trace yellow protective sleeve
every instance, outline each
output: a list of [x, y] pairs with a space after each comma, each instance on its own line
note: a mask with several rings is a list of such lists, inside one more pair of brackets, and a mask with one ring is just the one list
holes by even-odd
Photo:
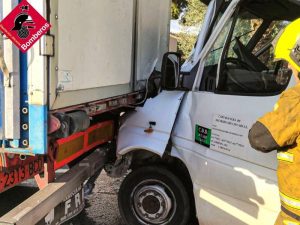
[[300, 133], [300, 83], [298, 85], [284, 92], [279, 99], [273, 112], [268, 113], [258, 120], [270, 131], [272, 136], [279, 146], [282, 147], [293, 145], [296, 141], [296, 140]]

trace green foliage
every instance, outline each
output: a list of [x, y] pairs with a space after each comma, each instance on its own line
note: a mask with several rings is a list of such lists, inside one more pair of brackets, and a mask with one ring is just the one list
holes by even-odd
[[199, 0], [172, 0], [172, 19], [179, 19], [179, 23], [186, 28], [186, 32], [183, 32], [175, 35], [178, 41], [178, 50], [182, 55], [184, 60], [188, 58], [196, 42], [197, 36], [196, 34], [192, 34], [188, 32], [188, 27], [199, 27], [203, 21], [207, 8], [208, 7]]
[[196, 26], [200, 25], [203, 21], [207, 6], [204, 4], [199, 0], [172, 0], [171, 13], [172, 11], [172, 19], [176, 19], [174, 20], [180, 19], [180, 23], [185, 26]]
[[206, 10], [207, 10], [207, 6], [204, 4], [199, 0], [187, 0], [187, 6], [182, 15], [180, 19], [180, 23], [185, 26], [198, 26], [203, 22]]
[[195, 43], [196, 43], [197, 35], [190, 34], [184, 33], [180, 33], [175, 35], [178, 41], [178, 53], [179, 51], [182, 55], [182, 59], [185, 60], [190, 56], [188, 55], [190, 55]]
[[180, 15], [187, 6], [187, 0], [172, 0], [171, 11], [172, 15], [172, 19], [176, 19], [175, 20], [179, 19]]
[[173, 20], [174, 18], [176, 21], [179, 17], [180, 13], [180, 8], [175, 4], [177, 3], [172, 2], [171, 9], [171, 14]]

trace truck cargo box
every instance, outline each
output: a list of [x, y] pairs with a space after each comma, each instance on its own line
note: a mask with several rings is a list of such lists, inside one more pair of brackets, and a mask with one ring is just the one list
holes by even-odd
[[[51, 109], [59, 108], [85, 102], [127, 93], [133, 90], [132, 88], [137, 86], [137, 82], [148, 78], [155, 66], [160, 67], [156, 62], [160, 62], [162, 54], [168, 50], [169, 16], [170, 1], [154, 0], [150, 1], [144, 0], [119, 0], [115, 1], [105, 0], [100, 0], [83, 1], [66, 0], [62, 1], [50, 1], [53, 8], [57, 8], [56, 12], [51, 14], [51, 22], [53, 26], [52, 33], [55, 37], [55, 48], [56, 56], [51, 61], [52, 70], [50, 84], [50, 101]], [[59, 96], [55, 96], [58, 91]]]
[[[88, 1], [80, 0], [42, 0], [38, 1], [31, 0], [27, 1], [45, 18], [49, 21], [52, 26], [51, 30], [25, 54], [21, 53], [12, 43], [9, 39], [4, 38], [4, 58], [10, 72], [10, 86], [1, 83], [1, 119], [2, 152], [9, 152], [25, 154], [45, 154], [47, 150], [48, 118], [51, 112], [65, 112], [67, 108], [74, 110], [79, 105], [130, 94], [145, 88], [145, 82], [154, 69], [160, 70], [163, 53], [168, 52], [170, 11], [171, 0], [92, 0]], [[0, 0], [0, 21], [18, 4], [18, 0]]]

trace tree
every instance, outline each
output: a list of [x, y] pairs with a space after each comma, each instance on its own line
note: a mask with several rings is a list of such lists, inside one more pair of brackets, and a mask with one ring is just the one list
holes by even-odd
[[178, 52], [182, 54], [182, 60], [186, 60], [188, 57], [190, 55], [195, 43], [196, 43], [197, 37], [196, 35], [185, 33], [182, 32], [175, 35], [175, 36], [178, 42]]
[[207, 6], [204, 4], [199, 0], [187, 0], [186, 8], [183, 11], [180, 18], [180, 23], [185, 26], [198, 26], [203, 22], [206, 10], [207, 10]]
[[187, 0], [172, 0], [171, 10], [172, 14], [172, 19], [176, 19], [175, 20], [179, 19], [180, 16], [183, 11], [187, 6]]
[[176, 19], [175, 20], [179, 19], [181, 24], [185, 26], [197, 26], [202, 22], [207, 8], [205, 4], [204, 4], [199, 0], [172, 0], [171, 13], [172, 11], [172, 19]]
[[195, 44], [197, 38], [197, 34], [188, 32], [188, 27], [199, 27], [203, 21], [206, 12], [207, 6], [199, 0], [172, 0], [172, 19], [179, 19], [179, 23], [184, 27], [182, 32], [176, 35], [178, 42], [178, 49], [182, 54], [184, 61], [188, 57]]

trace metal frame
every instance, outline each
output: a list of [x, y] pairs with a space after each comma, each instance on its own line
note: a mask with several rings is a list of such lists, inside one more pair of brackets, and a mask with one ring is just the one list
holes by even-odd
[[22, 203], [2, 217], [0, 219], [0, 224], [7, 225], [30, 225], [38, 223], [42, 219], [54, 208], [61, 202], [64, 200], [65, 196], [69, 195], [73, 190], [81, 185], [86, 179], [90, 177], [96, 172], [103, 168], [105, 162], [107, 157], [105, 150], [96, 150], [96, 151], [81, 161], [75, 166], [70, 170], [63, 175], [54, 182], [49, 184], [42, 190], [38, 192]]
[[[54, 164], [54, 171], [66, 165], [74, 160], [78, 158], [85, 153], [98, 146], [113, 140], [114, 134], [114, 125], [113, 121], [105, 121], [90, 127], [84, 132], [77, 133], [67, 138], [61, 139], [57, 141], [57, 147], [55, 151], [56, 153]], [[72, 141], [76, 142], [78, 140], [82, 140], [82, 148], [78, 143], [77, 145], [80, 149], [76, 151], [72, 147]], [[105, 132], [105, 137], [99, 137], [102, 135], [96, 135], [97, 132]], [[89, 144], [89, 139], [92, 136], [96, 140]], [[60, 154], [60, 147], [62, 147], [65, 146], [65, 150], [64, 149], [61, 156]], [[66, 149], [70, 151], [75, 151], [73, 154], [67, 151]], [[62, 157], [62, 160], [57, 158]]]
[[[23, 155], [23, 159], [18, 155], [14, 155], [14, 158], [9, 158], [8, 154], [4, 154], [1, 156], [6, 158], [0, 158], [0, 193], [30, 178], [34, 177], [40, 189], [42, 189], [55, 179], [55, 171], [67, 165], [71, 162], [100, 145], [113, 140], [114, 136], [114, 120], [103, 121], [92, 126], [85, 131], [77, 133], [66, 138], [60, 139], [56, 141], [49, 141], [50, 143], [48, 147], [47, 160], [44, 164], [44, 160], [43, 156], [27, 157]], [[41, 160], [38, 169], [34, 168], [34, 171], [29, 172], [28, 168], [33, 162]], [[21, 171], [25, 171], [23, 176], [20, 177]], [[44, 172], [43, 178], [38, 174]], [[77, 146], [74, 148], [74, 143]]]
[[127, 94], [105, 99], [74, 106], [67, 107], [62, 109], [52, 110], [51, 113], [54, 113], [61, 112], [59, 113], [66, 112], [77, 110], [82, 110], [87, 112], [89, 116], [95, 116], [105, 112], [117, 109], [123, 107], [132, 107], [130, 106], [136, 103], [136, 100], [140, 94], [142, 99], [143, 95], [142, 97], [143, 92], [134, 92]]
[[[17, 148], [9, 147], [5, 147], [0, 149], [0, 153], [10, 153], [28, 155], [47, 154], [48, 146], [48, 110], [46, 106], [42, 106], [32, 105], [29, 104], [29, 146], [25, 148], [15, 147]], [[136, 92], [125, 95], [118, 96], [111, 98], [74, 106], [62, 109], [50, 111], [51, 114], [59, 112], [64, 113], [71, 111], [78, 110], [82, 110], [87, 112], [89, 116], [95, 116], [103, 113], [122, 108], [127, 108], [134, 107], [130, 105], [135, 104], [138, 98], [142, 98], [143, 92]], [[51, 124], [51, 118], [49, 122]]]
[[[192, 91], [198, 91], [200, 87], [201, 80], [205, 62], [208, 55], [210, 51], [212, 46], [218, 37], [224, 26], [235, 10], [235, 9], [240, 1], [241, 0], [232, 0], [232, 1], [228, 7], [229, 10], [226, 10], [219, 22], [212, 33], [209, 41], [207, 42], [198, 58], [201, 59], [199, 64], [198, 69], [195, 80], [193, 86]], [[218, 79], [220, 77], [217, 77], [217, 81]]]

